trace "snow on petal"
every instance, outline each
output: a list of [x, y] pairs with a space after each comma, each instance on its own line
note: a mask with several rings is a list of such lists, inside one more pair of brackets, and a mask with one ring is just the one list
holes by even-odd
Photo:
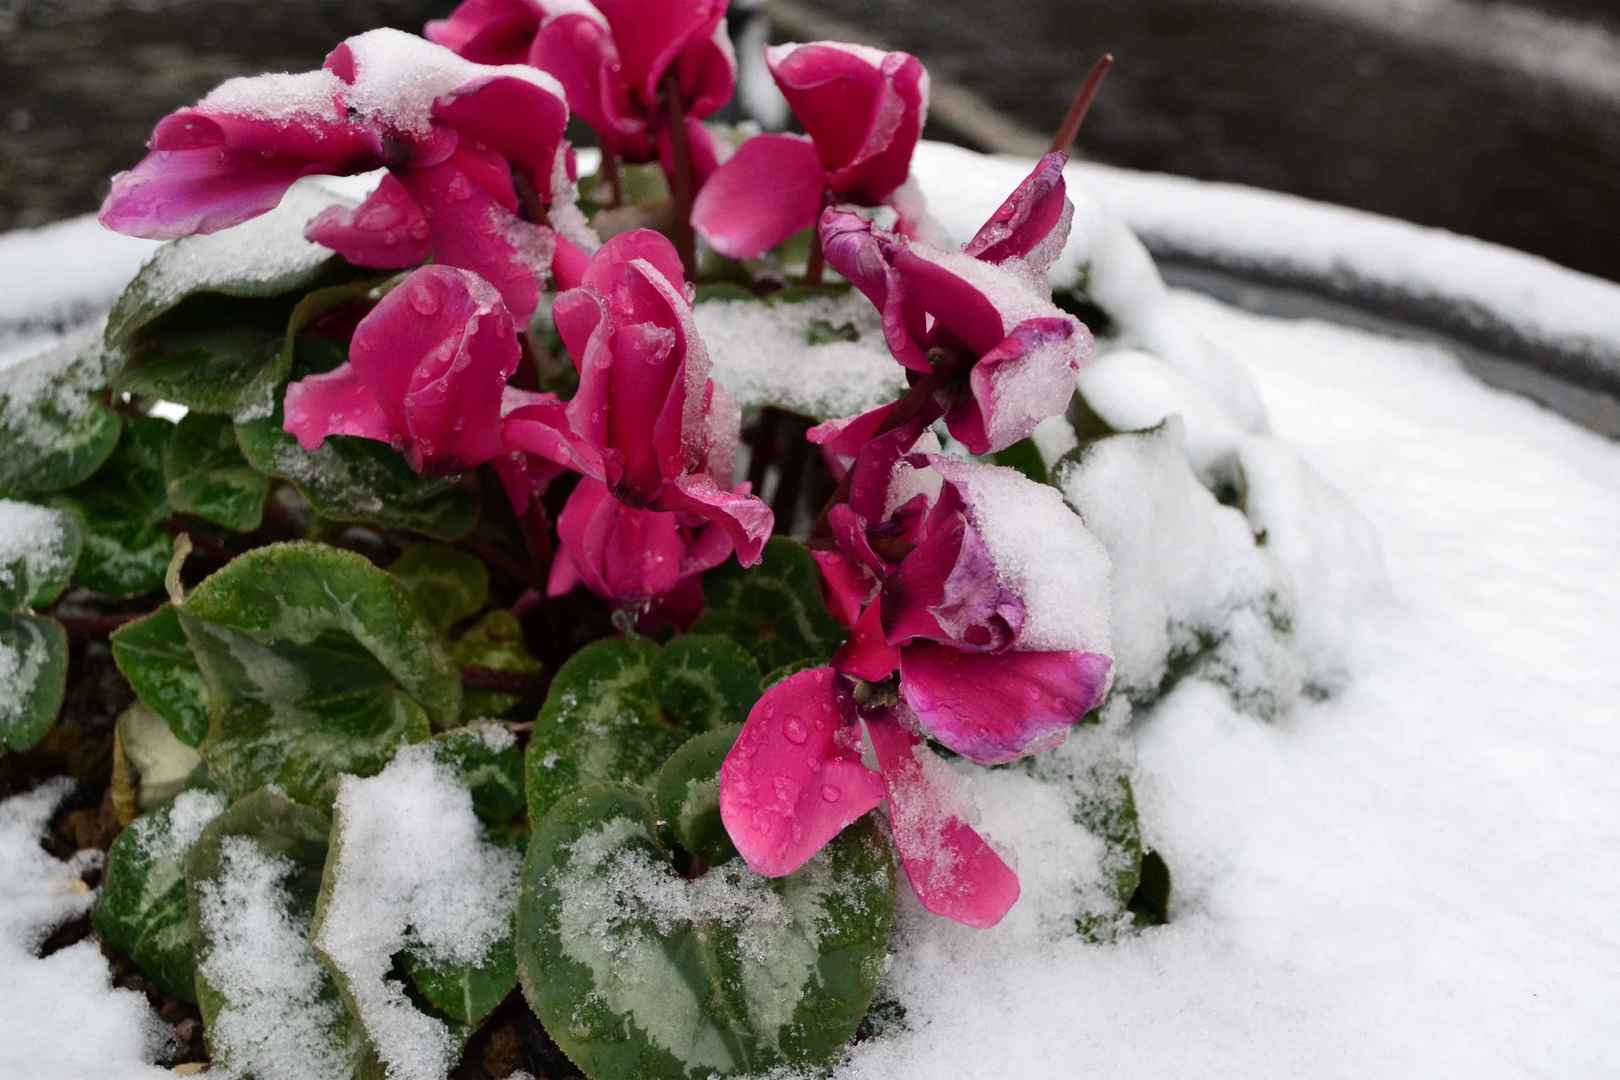
[[693, 473], [677, 477], [665, 487], [657, 502], [662, 509], [679, 511], [704, 518], [721, 529], [730, 537], [740, 564], [745, 567], [756, 565], [760, 561], [764, 545], [771, 535], [774, 523], [773, 511], [761, 500], [743, 491], [724, 491], [709, 475]]
[[964, 253], [988, 262], [999, 264], [1011, 258], [1020, 258], [1035, 273], [1044, 274], [1062, 250], [1067, 239], [1074, 212], [1074, 205], [1067, 197], [1063, 169], [1067, 161], [1067, 154], [1055, 152], [1046, 155], [1037, 162], [1033, 170], [963, 247]]

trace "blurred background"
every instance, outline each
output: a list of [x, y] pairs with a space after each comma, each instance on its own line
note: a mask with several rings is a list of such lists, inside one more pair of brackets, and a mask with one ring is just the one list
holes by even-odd
[[[843, 37], [915, 52], [936, 80], [931, 135], [994, 151], [1036, 153], [1043, 148], [1089, 63], [1104, 50], [1119, 58], [1082, 136], [1083, 153], [1102, 162], [1287, 191], [1454, 230], [1546, 256], [1572, 268], [1620, 280], [1620, 0], [1027, 0], [999, 5], [974, 0], [769, 0], [759, 9], [733, 12], [734, 29], [751, 41]], [[415, 30], [453, 5], [443, 0], [0, 0], [0, 231], [94, 210], [112, 172], [136, 162], [154, 121], [232, 75], [314, 67], [342, 37], [380, 24]]]

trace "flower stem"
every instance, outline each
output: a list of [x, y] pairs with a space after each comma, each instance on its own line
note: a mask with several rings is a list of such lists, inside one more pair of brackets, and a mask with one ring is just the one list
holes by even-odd
[[1071, 104], [1062, 124], [1049, 147], [1049, 152], [1067, 151], [1071, 147], [1108, 71], [1115, 61], [1112, 53], [1105, 53], [1093, 65]]
[[119, 628], [144, 616], [147, 612], [67, 614], [52, 612], [51, 617], [60, 624], [71, 637], [95, 639], [106, 638]]
[[616, 154], [603, 149], [601, 161], [601, 170], [605, 177], [609, 188], [610, 200], [607, 208], [616, 209], [624, 204], [622, 172], [620, 159]]
[[527, 696], [537, 696], [545, 690], [549, 680], [543, 672], [508, 671], [477, 666], [466, 666], [461, 670], [461, 680], [464, 690], [479, 690]]
[[815, 229], [812, 234], [804, 280], [804, 284], [817, 285], [822, 283], [824, 267], [824, 254], [819, 235], [819, 229]]
[[673, 239], [688, 279], [696, 278], [695, 243], [691, 220], [694, 196], [692, 180], [691, 155], [685, 124], [684, 109], [677, 78], [672, 74], [665, 78], [664, 91], [672, 148], [672, 183], [676, 217]]

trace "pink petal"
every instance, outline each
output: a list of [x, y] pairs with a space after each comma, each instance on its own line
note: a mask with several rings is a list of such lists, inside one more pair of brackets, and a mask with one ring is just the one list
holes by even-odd
[[618, 604], [638, 604], [674, 589], [682, 576], [683, 542], [676, 514], [632, 508], [615, 499], [606, 486], [586, 476], [580, 480], [558, 519], [560, 550], [566, 553], [577, 576], [593, 593]]
[[[687, 116], [683, 125], [686, 132], [688, 157], [694, 192], [699, 192], [719, 167], [719, 148], [714, 136], [703, 122], [695, 116]], [[675, 190], [674, 148], [670, 125], [664, 125], [657, 132], [658, 156], [671, 191]]]
[[817, 564], [821, 579], [823, 599], [830, 613], [848, 628], [853, 628], [867, 604], [873, 599], [877, 589], [877, 582], [869, 572], [854, 560], [837, 551], [813, 550], [811, 553]]
[[590, 260], [590, 254], [559, 232], [556, 238], [556, 246], [553, 258], [552, 268], [553, 286], [559, 292], [576, 288], [581, 284]]
[[834, 657], [833, 664], [841, 673], [872, 682], [886, 681], [899, 665], [900, 654], [885, 638], [882, 625], [882, 604], [875, 602], [867, 607], [853, 625], [851, 635]]
[[774, 516], [769, 506], [753, 495], [721, 489], [708, 474], [687, 474], [676, 477], [654, 503], [660, 508], [693, 514], [711, 522], [725, 531], [735, 548], [739, 563], [745, 567], [757, 564], [774, 525]]
[[594, 6], [607, 18], [623, 65], [623, 79], [647, 102], [658, 102], [664, 77], [673, 64], [683, 101], [689, 103], [687, 111], [700, 117], [728, 101], [736, 74], [728, 38], [722, 37], [726, 0], [596, 0]]
[[296, 437], [306, 451], [316, 450], [329, 435], [349, 435], [385, 442], [403, 441], [403, 435], [396, 430], [366, 383], [348, 362], [331, 371], [311, 376], [288, 385], [285, 392], [283, 429]]
[[427, 22], [423, 34], [429, 40], [444, 46], [473, 62], [487, 64], [520, 64], [526, 60], [531, 42], [540, 25], [540, 13], [529, 0], [463, 0], [446, 19], [438, 19]]
[[988, 928], [999, 922], [1018, 899], [1020, 889], [1017, 876], [951, 804], [948, 773], [932, 775], [934, 758], [921, 739], [902, 724], [896, 708], [865, 714], [867, 730], [875, 749], [886, 792], [892, 836], [906, 876], [921, 903], [929, 911], [975, 928]]
[[[931, 516], [925, 535], [884, 584], [883, 623], [887, 641], [897, 646], [921, 638], [975, 651], [1003, 650], [1015, 639], [1025, 620], [1024, 603], [1003, 585], [987, 547], [960, 510], [941, 516]], [[940, 498], [960, 501], [953, 488], [947, 487]]]
[[1060, 743], [1069, 729], [1100, 704], [1107, 690], [1111, 660], [1102, 654], [1079, 652], [1029, 652], [973, 653], [918, 640], [901, 649], [901, 687], [904, 698], [928, 732], [952, 750], [980, 764], [995, 764], [1040, 752]]
[[885, 308], [888, 292], [889, 264], [885, 249], [885, 240], [890, 239], [870, 219], [837, 207], [829, 207], [823, 212], [819, 222], [818, 235], [827, 264], [848, 280], [867, 297], [880, 312]]
[[637, 229], [618, 234], [606, 242], [592, 257], [582, 283], [604, 296], [613, 296], [625, 283], [628, 270], [638, 260], [649, 263], [655, 271], [674, 287], [684, 288], [684, 268], [674, 246], [664, 234], [650, 229]]
[[563, 87], [571, 111], [596, 131], [605, 149], [633, 160], [645, 160], [647, 117], [634, 101], [622, 74], [619, 53], [604, 19], [593, 9], [586, 6], [549, 15], [535, 39], [527, 62], [555, 77]]
[[568, 108], [559, 86], [545, 87], [528, 78], [494, 75], [467, 82], [433, 104], [434, 119], [456, 131], [465, 140], [486, 147], [525, 171], [541, 198], [549, 200], [553, 173], [568, 118]]
[[606, 469], [600, 452], [586, 440], [577, 435], [568, 423], [567, 406], [553, 395], [528, 393], [517, 399], [509, 389], [502, 421], [502, 435], [505, 448], [541, 458], [558, 466], [605, 482]]
[[813, 144], [803, 137], [783, 134], [758, 135], [744, 142], [732, 157], [712, 175], [697, 196], [692, 215], [693, 226], [717, 252], [734, 259], [753, 259], [801, 230], [815, 224], [822, 207], [827, 182]]
[[1019, 256], [1037, 273], [1045, 273], [1062, 249], [1067, 239], [1074, 210], [1073, 204], [1067, 199], [1063, 168], [1067, 161], [1067, 154], [1056, 152], [1043, 156], [1032, 171], [963, 248], [964, 252], [987, 262], [997, 263]]
[[822, 164], [838, 196], [861, 205], [878, 206], [907, 179], [912, 153], [923, 126], [927, 105], [927, 75], [919, 61], [907, 54], [832, 43], [779, 46], [767, 49], [766, 56], [773, 75], [796, 116], [814, 141]]
[[722, 819], [735, 846], [751, 869], [769, 878], [793, 873], [840, 832], [883, 800], [883, 782], [860, 762], [859, 730], [851, 723], [855, 707], [846, 683], [830, 668], [818, 668], [793, 675], [770, 688], [755, 705], [720, 770], [720, 806]]
[[[973, 270], [975, 276], [995, 280], [997, 275], [1009, 279], [1009, 286], [1028, 291], [1021, 283], [1011, 280], [1007, 272], [963, 260], [956, 254], [954, 266], [949, 253], [935, 253], [922, 244], [909, 244], [893, 253], [893, 264], [900, 283], [897, 290], [909, 312], [926, 312], [934, 317], [937, 327], [944, 327], [972, 351], [980, 355], [993, 348], [1006, 337], [1005, 323], [996, 301], [979, 282], [964, 277], [958, 270]], [[916, 323], [908, 325], [907, 340], [914, 340]], [[891, 349], [895, 348], [895, 334], [889, 333]]]
[[332, 249], [356, 266], [386, 269], [399, 269], [422, 263], [429, 255], [429, 227], [425, 214], [398, 178], [391, 173], [385, 175], [379, 186], [364, 202], [352, 208], [337, 206], [327, 208], [308, 223], [304, 232], [307, 239]]
[[1093, 339], [1085, 327], [1070, 315], [1031, 318], [1017, 325], [1005, 340], [979, 358], [970, 372], [971, 395], [960, 396], [945, 416], [950, 431], [971, 453], [982, 454], [1000, 451], [1029, 436], [1042, 420], [1063, 413], [1074, 393], [1077, 373], [1093, 352]]

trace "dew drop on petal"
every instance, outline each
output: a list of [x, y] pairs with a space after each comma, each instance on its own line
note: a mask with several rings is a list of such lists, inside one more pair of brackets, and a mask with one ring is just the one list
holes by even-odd
[[787, 717], [783, 727], [783, 733], [790, 743], [797, 745], [802, 745], [806, 742], [808, 734], [805, 724], [797, 715]]
[[411, 306], [418, 314], [425, 316], [432, 316], [440, 310], [440, 299], [430, 286], [423, 282], [418, 282], [409, 290], [408, 299]]
[[824, 801], [830, 803], [836, 802], [841, 796], [841, 792], [836, 786], [830, 785], [824, 785], [821, 789], [821, 796]]

